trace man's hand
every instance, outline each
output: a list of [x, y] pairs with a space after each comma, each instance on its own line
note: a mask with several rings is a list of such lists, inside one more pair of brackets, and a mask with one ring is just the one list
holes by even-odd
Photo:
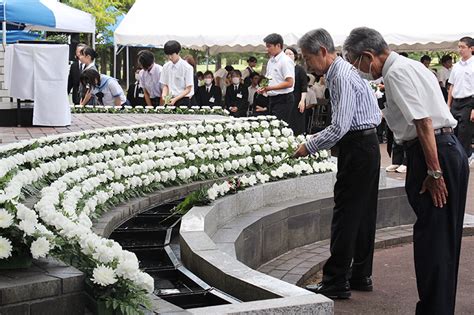
[[263, 94], [267, 92], [268, 92], [268, 87], [262, 87], [258, 89], [257, 92], [259, 94]]
[[236, 106], [232, 106], [231, 108], [230, 106], [230, 111], [234, 113], [238, 111], [238, 108]]
[[177, 98], [173, 98], [170, 100], [170, 104], [168, 105], [172, 106], [175, 106], [175, 103], [179, 100]]
[[293, 158], [297, 158], [302, 157], [309, 155], [309, 152], [306, 147], [305, 144], [301, 144], [298, 148], [296, 152], [294, 153]]
[[306, 106], [305, 107], [305, 103], [302, 99], [302, 101], [300, 101], [298, 106], [300, 114], [301, 112], [302, 114], [305, 110]]
[[420, 194], [422, 194], [427, 191], [429, 191], [433, 200], [433, 204], [437, 207], [442, 208], [447, 202], [448, 192], [446, 187], [445, 182], [443, 177], [436, 179], [428, 175], [423, 182]]
[[256, 108], [256, 112], [263, 112], [267, 110], [267, 108], [261, 107], [257, 105]]
[[471, 110], [470, 121], [473, 122], [474, 122], [474, 109]]

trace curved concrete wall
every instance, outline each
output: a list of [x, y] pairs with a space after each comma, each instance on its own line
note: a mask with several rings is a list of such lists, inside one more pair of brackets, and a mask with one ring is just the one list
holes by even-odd
[[[276, 297], [288, 297], [308, 294], [306, 290], [266, 275], [252, 269], [296, 247], [329, 238], [333, 204], [332, 192], [336, 173], [326, 173], [295, 178], [256, 186], [218, 200], [209, 206], [194, 208], [183, 217], [181, 228], [181, 257], [184, 264], [208, 283], [245, 301]], [[408, 224], [414, 222], [415, 218], [406, 200], [403, 183], [386, 179], [384, 171], [380, 180], [378, 228]]]

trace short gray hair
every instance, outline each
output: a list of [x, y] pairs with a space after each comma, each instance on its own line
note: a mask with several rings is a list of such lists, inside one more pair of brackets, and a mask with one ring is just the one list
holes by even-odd
[[300, 38], [298, 42], [298, 46], [303, 49], [312, 54], [318, 54], [322, 46], [330, 53], [335, 52], [334, 42], [330, 34], [324, 29], [320, 28], [320, 29], [311, 30], [305, 34]]
[[346, 39], [343, 46], [343, 50], [345, 54], [347, 59], [352, 62], [361, 56], [364, 51], [369, 51], [373, 53], [378, 56], [384, 53], [389, 48], [386, 42], [382, 36], [379, 32], [373, 29], [365, 27], [360, 27], [352, 30], [348, 37]]

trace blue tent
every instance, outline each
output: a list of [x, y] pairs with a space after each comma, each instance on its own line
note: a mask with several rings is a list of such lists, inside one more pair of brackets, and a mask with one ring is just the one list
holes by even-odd
[[[7, 36], [6, 34], [8, 44], [12, 43], [16, 43], [17, 41], [24, 40], [33, 40], [40, 39], [41, 35], [40, 34], [26, 31], [16, 30], [7, 30]], [[3, 36], [3, 33], [0, 32], [0, 36]]]
[[12, 25], [29, 30], [39, 30], [46, 31], [91, 33], [95, 34], [95, 18], [90, 14], [73, 8], [54, 0], [0, 0], [0, 17], [2, 20], [2, 28], [4, 31], [4, 40], [8, 37], [4, 30], [9, 29], [8, 25]]

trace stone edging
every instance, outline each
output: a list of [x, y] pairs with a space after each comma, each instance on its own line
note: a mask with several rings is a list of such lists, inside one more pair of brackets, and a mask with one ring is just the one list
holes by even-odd
[[83, 297], [84, 281], [84, 277], [83, 273], [73, 267], [67, 265], [51, 258], [38, 259], [33, 261], [33, 266], [27, 269], [9, 270], [2, 270], [0, 273], [0, 314], [60, 314], [83, 315], [85, 306]]

